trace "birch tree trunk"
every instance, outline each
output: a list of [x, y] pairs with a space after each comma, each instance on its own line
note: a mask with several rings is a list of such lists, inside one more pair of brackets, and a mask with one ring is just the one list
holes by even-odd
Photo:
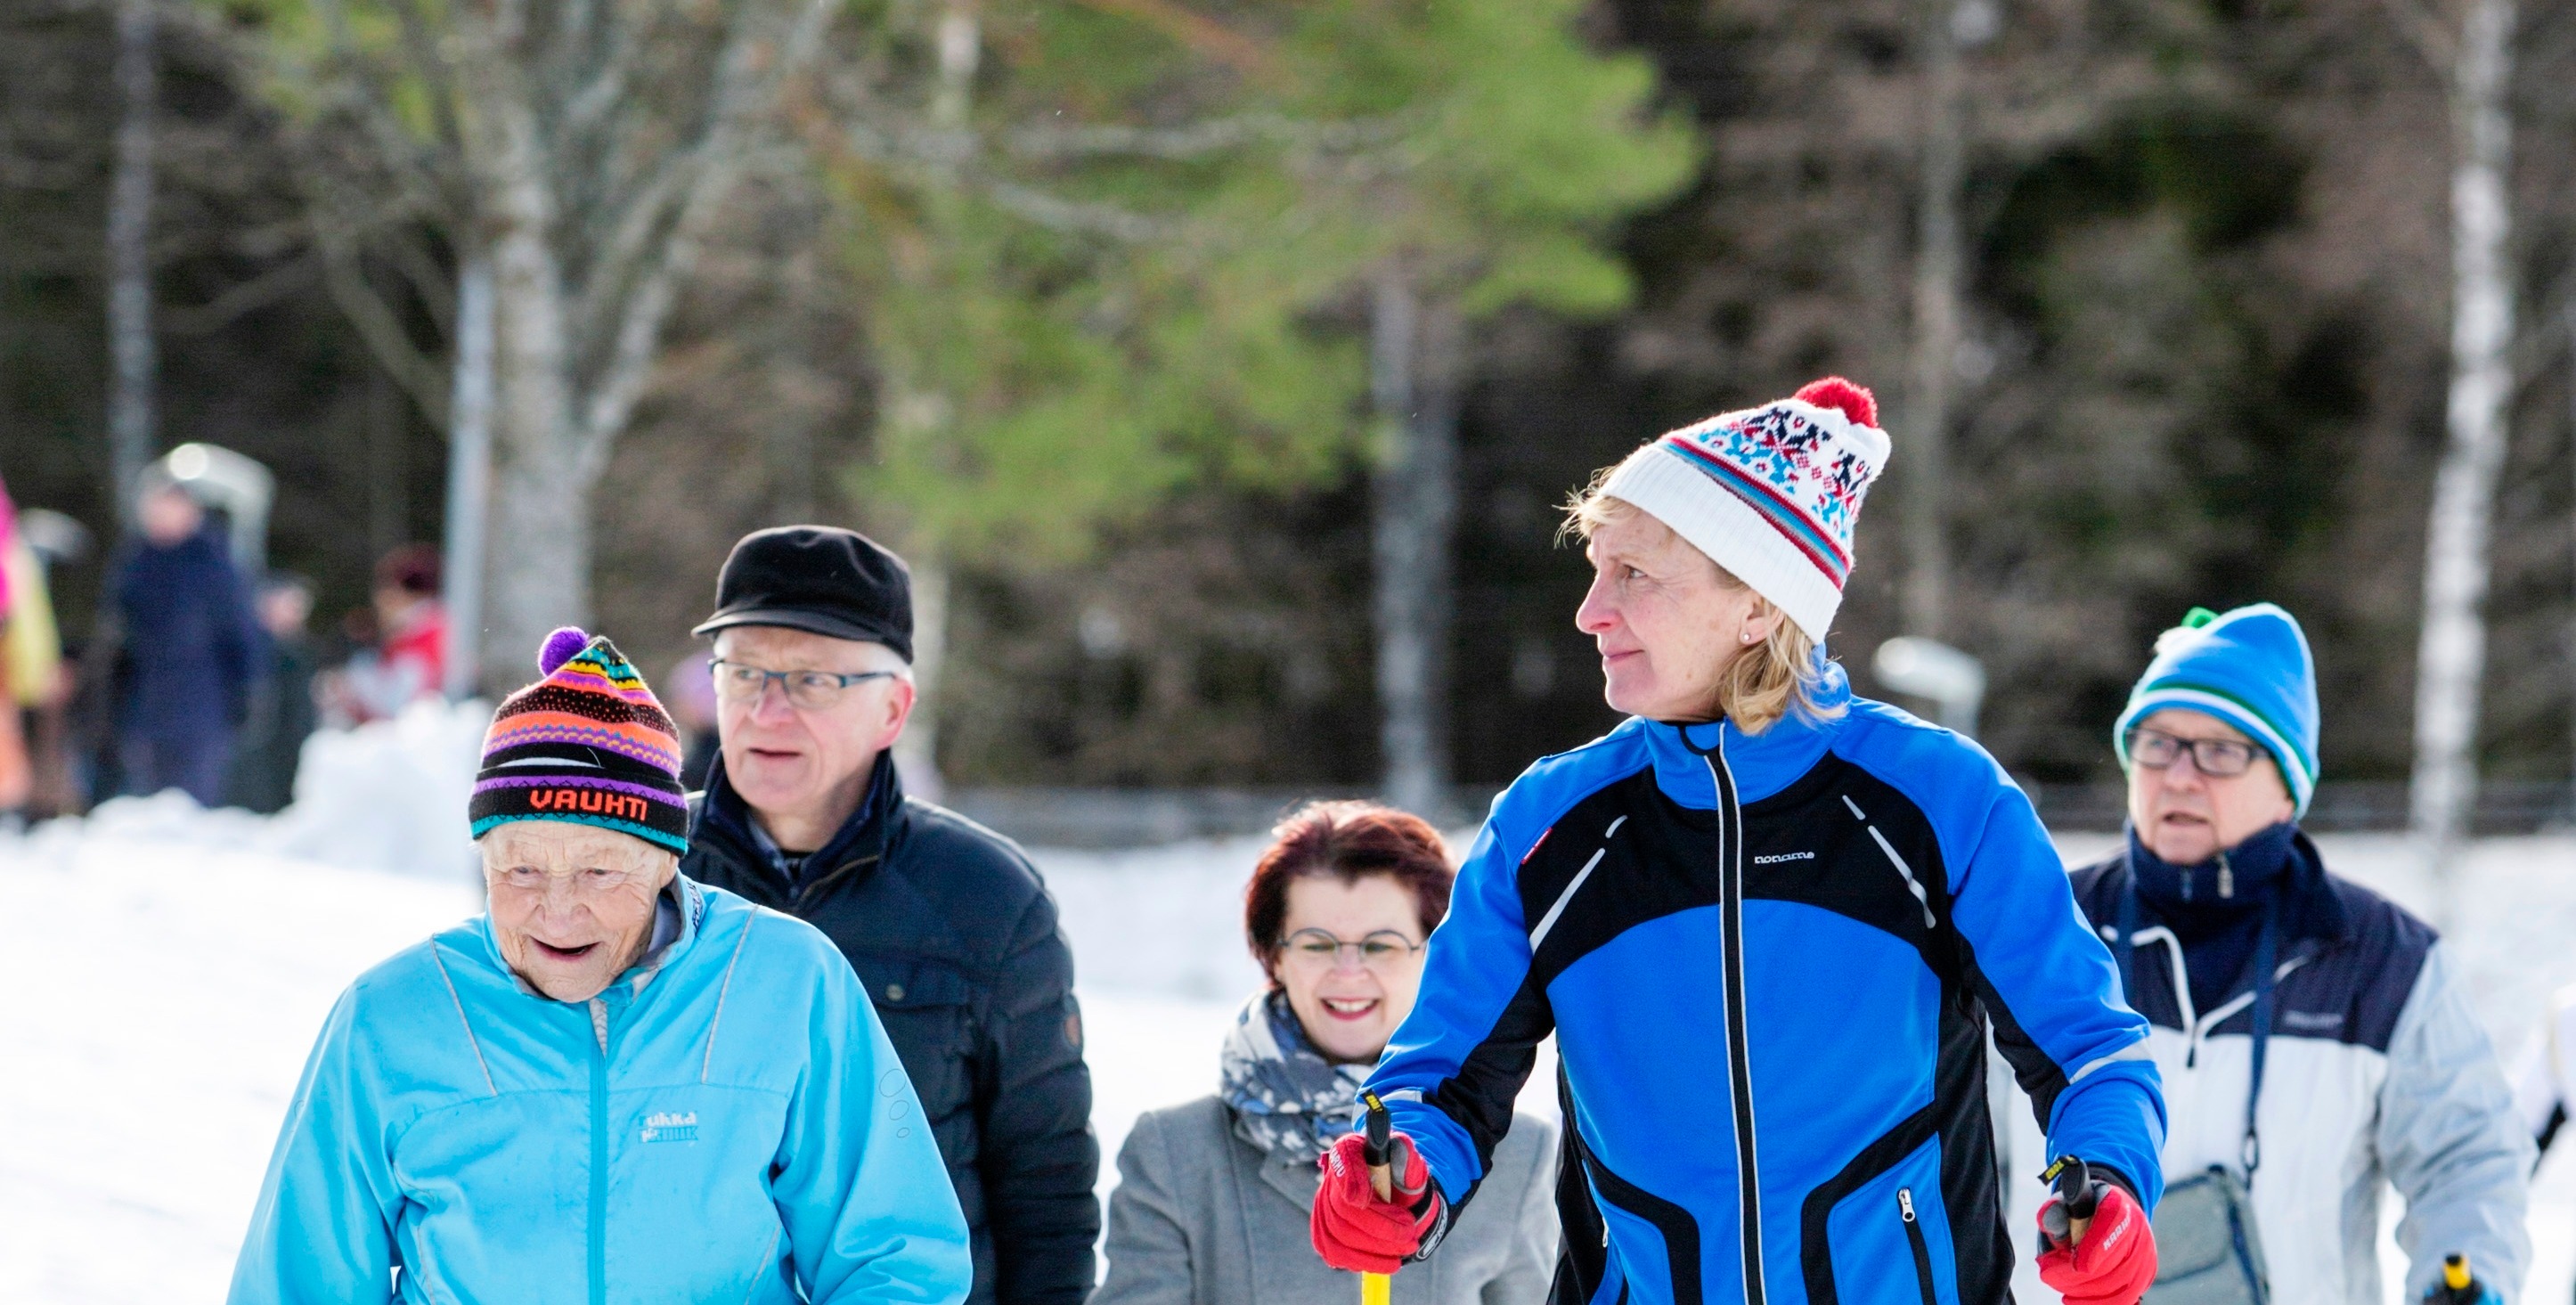
[[1918, 244], [1912, 287], [1913, 336], [1908, 372], [1910, 390], [1900, 473], [1905, 483], [1903, 526], [1908, 557], [1902, 605], [1907, 630], [1925, 638], [1946, 639], [1951, 589], [1947, 507], [1947, 465], [1956, 371], [1962, 336], [1961, 282], [1964, 262], [1958, 207], [1965, 175], [1966, 91], [1962, 63], [1958, 0], [1928, 0], [1922, 17], [1925, 97], [1920, 179]]
[[111, 385], [108, 408], [113, 498], [119, 521], [133, 523], [140, 476], [157, 451], [156, 416], [157, 355], [153, 319], [153, 284], [149, 240], [154, 194], [154, 163], [157, 105], [157, 0], [121, 0], [117, 12], [117, 53], [113, 70], [122, 106], [114, 147], [115, 164], [107, 218], [108, 303]]
[[2489, 548], [2495, 488], [2506, 450], [2514, 317], [2508, 197], [2511, 121], [2508, 97], [2512, 72], [2513, 0], [2473, 0], [2462, 33], [2450, 87], [2457, 145], [2451, 185], [2454, 293], [2446, 446], [2433, 487], [2426, 551], [2423, 614], [2417, 676], [2412, 822], [2423, 853], [2438, 872], [2465, 831], [2476, 792], [2475, 748], [2486, 630], [2483, 606], [2489, 583]]
[[1425, 304], [1401, 267], [1391, 265], [1380, 272], [1373, 287], [1371, 323], [1371, 391], [1381, 446], [1373, 481], [1373, 549], [1376, 667], [1385, 794], [1392, 804], [1438, 822], [1448, 817], [1450, 773], [1447, 749], [1448, 648], [1454, 605], [1451, 541], [1458, 499], [1456, 430], [1464, 327], [1453, 308]]
[[494, 291], [492, 263], [479, 251], [468, 251], [463, 258], [458, 277], [445, 542], [445, 600], [449, 625], [444, 691], [451, 700], [467, 698], [480, 688], [481, 647], [484, 630], [491, 449], [491, 414], [494, 386]]
[[571, 380], [562, 269], [549, 238], [556, 215], [548, 180], [548, 164], [529, 105], [493, 106], [497, 141], [484, 167], [494, 280], [497, 480], [491, 538], [505, 562], [492, 575], [484, 665], [525, 671], [547, 633], [558, 626], [590, 624], [590, 494], [593, 478], [583, 473]]
[[[897, 768], [908, 790], [930, 800], [939, 800], [946, 792], [937, 747], [950, 607], [950, 563], [938, 540], [921, 537], [906, 546], [907, 561], [911, 569], [914, 625], [913, 673], [917, 699], [904, 731], [893, 748]], [[939, 76], [930, 114], [933, 125], [943, 131], [962, 131], [971, 119], [973, 80], [981, 58], [980, 23], [970, 0], [950, 0], [935, 29]], [[915, 430], [897, 433], [900, 440], [940, 439], [952, 421], [954, 407], [948, 396], [908, 385], [895, 374], [895, 393], [888, 404], [891, 422], [913, 424]]]

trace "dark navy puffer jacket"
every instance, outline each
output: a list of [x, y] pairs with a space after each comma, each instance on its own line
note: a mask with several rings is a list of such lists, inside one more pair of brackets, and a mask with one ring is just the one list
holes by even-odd
[[934, 804], [904, 796], [890, 756], [879, 755], [870, 794], [848, 827], [806, 861], [793, 885], [759, 845], [726, 783], [720, 758], [709, 767], [708, 791], [694, 798], [690, 852], [681, 864], [685, 875], [811, 922], [829, 936], [854, 966], [909, 1074], [939, 1143], [972, 1233], [975, 1274], [971, 1303], [1080, 1305], [1094, 1286], [1100, 1211], [1094, 1192], [1099, 1160], [1069, 947], [1059, 929], [1055, 902], [1023, 852], [1007, 838]]
[[264, 635], [257, 627], [244, 585], [219, 536], [209, 530], [168, 548], [144, 544], [133, 548], [119, 567], [115, 592], [123, 627], [123, 651], [131, 675], [118, 715], [119, 729], [161, 739], [227, 731], [245, 714], [251, 687], [259, 672]]
[[2163, 1113], [2144, 1020], [2121, 1004], [2109, 953], [2079, 917], [2059, 858], [2026, 798], [1976, 745], [1883, 705], [1853, 698], [1830, 667], [1824, 720], [1790, 717], [1751, 737], [1732, 724], [1682, 727], [1634, 719], [1584, 748], [1537, 762], [1499, 798], [1458, 879], [1451, 912], [1431, 940], [1418, 1002], [1370, 1080], [1453, 1204], [1472, 1198], [1543, 1037], [1556, 1034], [1567, 1123], [1558, 1200], [1564, 1238], [1555, 1299], [1592, 1305], [1788, 1305], [1984, 1305], [2005, 1300], [2012, 1268], [1984, 1087], [1989, 1022], [2059, 1154], [2072, 1153], [2121, 1175], [2151, 1212], [2159, 1198]]

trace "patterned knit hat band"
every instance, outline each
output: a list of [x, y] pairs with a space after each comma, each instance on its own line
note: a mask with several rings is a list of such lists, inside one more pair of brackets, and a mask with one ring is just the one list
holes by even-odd
[[552, 820], [611, 829], [680, 853], [687, 851], [687, 797], [679, 778], [681, 751], [677, 729], [641, 676], [608, 639], [567, 627], [551, 634], [538, 654], [542, 680], [509, 696], [498, 709], [484, 745], [482, 765], [469, 806], [472, 837], [479, 838], [500, 824], [525, 820]]
[[1891, 449], [1870, 391], [1837, 376], [1804, 386], [1793, 398], [1712, 418], [1669, 433], [1636, 451], [1615, 469], [1601, 492], [1646, 511], [1770, 601], [1815, 642], [1825, 641], [1853, 563], [1853, 536], [1866, 491], [1885, 466]]

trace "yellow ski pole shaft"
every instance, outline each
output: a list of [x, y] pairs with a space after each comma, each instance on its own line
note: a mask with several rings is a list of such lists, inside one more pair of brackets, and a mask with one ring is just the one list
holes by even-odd
[[[1380, 1201], [1392, 1201], [1393, 1177], [1391, 1163], [1390, 1121], [1382, 1102], [1371, 1092], [1364, 1094], [1367, 1105], [1363, 1159], [1367, 1166], [1372, 1188]], [[1391, 1305], [1391, 1274], [1363, 1273], [1361, 1277], [1360, 1305]]]

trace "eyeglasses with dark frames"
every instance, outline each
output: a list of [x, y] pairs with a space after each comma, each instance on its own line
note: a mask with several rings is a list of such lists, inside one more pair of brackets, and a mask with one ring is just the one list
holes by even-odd
[[2134, 763], [2151, 770], [2165, 770], [2187, 754], [2199, 773], [2214, 778], [2233, 778], [2246, 772], [2263, 750], [2255, 744], [2231, 739], [2186, 739], [2142, 726], [2132, 728], [2127, 735], [2128, 754]]

